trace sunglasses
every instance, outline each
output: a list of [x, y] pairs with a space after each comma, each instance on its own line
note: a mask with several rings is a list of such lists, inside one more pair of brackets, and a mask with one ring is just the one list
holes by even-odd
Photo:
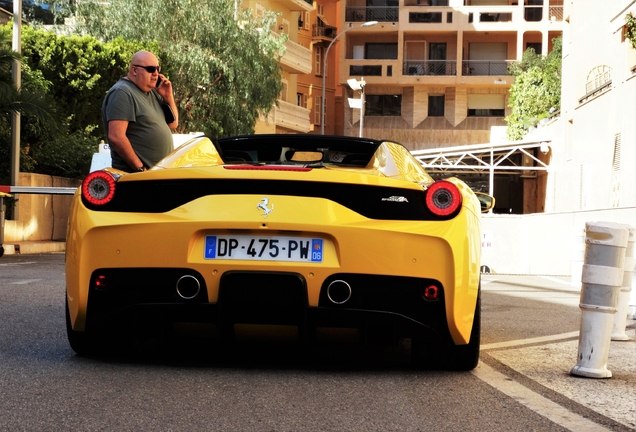
[[145, 69], [148, 73], [154, 73], [155, 71], [159, 72], [161, 71], [161, 67], [159, 66], [146, 66], [135, 64], [133, 64], [133, 66], [138, 67]]

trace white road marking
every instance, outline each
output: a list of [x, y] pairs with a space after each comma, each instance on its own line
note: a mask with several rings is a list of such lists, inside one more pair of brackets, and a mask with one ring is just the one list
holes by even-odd
[[526, 339], [509, 341], [481, 345], [481, 350], [486, 350], [504, 348], [520, 346], [562, 340], [568, 339], [579, 336], [579, 331], [572, 332], [559, 334]]
[[34, 264], [37, 262], [21, 262], [19, 263], [4, 263], [0, 264], [0, 267], [7, 267], [12, 266], [25, 265]]
[[472, 371], [474, 375], [499, 391], [507, 395], [516, 401], [553, 422], [571, 431], [581, 432], [594, 431], [610, 431], [610, 430], [583, 417], [544, 397], [522, 385], [512, 380], [505, 375], [495, 370], [481, 361], [477, 368]]
[[35, 282], [37, 282], [42, 280], [44, 279], [29, 279], [27, 280], [23, 280], [10, 283], [10, 284], [17, 285], [22, 285], [29, 284]]

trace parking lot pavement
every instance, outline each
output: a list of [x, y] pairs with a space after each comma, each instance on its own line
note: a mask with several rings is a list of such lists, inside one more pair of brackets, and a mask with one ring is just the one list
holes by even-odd
[[[635, 320], [628, 319], [626, 332], [629, 337], [628, 341], [611, 341], [607, 367], [612, 373], [612, 377], [605, 379], [584, 378], [570, 375], [570, 371], [577, 363], [579, 331], [560, 333], [557, 327], [552, 335], [497, 343], [483, 344], [482, 349], [484, 356], [502, 364], [507, 369], [526, 378], [520, 382], [540, 394], [547, 395], [551, 400], [567, 405], [568, 400], [576, 403], [636, 431], [636, 343]], [[569, 278], [561, 278], [533, 276], [483, 275], [481, 289], [503, 295], [553, 303], [578, 308], [580, 289], [569, 284]]]

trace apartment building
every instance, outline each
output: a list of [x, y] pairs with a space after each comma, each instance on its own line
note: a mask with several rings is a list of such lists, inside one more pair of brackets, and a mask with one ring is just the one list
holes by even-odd
[[[490, 142], [492, 126], [505, 126], [504, 118], [509, 112], [508, 95], [515, 78], [508, 73], [508, 64], [520, 60], [525, 49], [532, 47], [536, 52], [544, 54], [552, 50], [552, 39], [561, 35], [563, 28], [563, 0], [528, 0], [524, 3], [516, 0], [341, 0], [341, 29], [360, 27], [364, 22], [377, 21], [376, 25], [349, 31], [341, 37], [339, 59], [339, 82], [346, 92], [345, 98], [359, 98], [359, 92], [352, 91], [347, 84], [348, 79], [364, 80], [365, 105], [363, 135], [367, 137], [392, 139], [402, 143], [412, 150]], [[358, 135], [359, 110], [344, 105], [344, 135]]]
[[[299, 40], [301, 44], [310, 48], [312, 52], [312, 69], [310, 73], [298, 77], [298, 104], [311, 109], [311, 133], [333, 135], [344, 135], [343, 121], [342, 88], [338, 82], [338, 56], [339, 52], [338, 35], [342, 29], [338, 27], [340, 20], [339, 0], [314, 0], [313, 5], [313, 11], [305, 12], [299, 19]], [[325, 100], [323, 105], [323, 92]]]
[[299, 33], [300, 17], [313, 10], [313, 2], [309, 0], [244, 0], [240, 5], [245, 8], [249, 8], [257, 16], [263, 14], [268, 10], [278, 12], [277, 22], [271, 31], [278, 34], [285, 34], [289, 37], [285, 45], [285, 51], [280, 60], [283, 87], [277, 102], [267, 117], [259, 120], [255, 126], [255, 133], [259, 134], [270, 133], [308, 133], [312, 128], [310, 121], [310, 109], [298, 99], [298, 75], [312, 72], [312, 54], [310, 48], [299, 42]]
[[532, 133], [530, 137], [551, 140], [551, 156], [547, 187], [546, 212], [597, 212], [599, 217], [610, 218], [600, 210], [610, 210], [611, 214], [624, 215], [615, 219], [635, 225], [636, 213], [636, 122], [636, 42], [627, 39], [626, 24], [628, 15], [636, 16], [636, 0], [618, 0], [603, 3], [568, 0], [564, 6], [563, 63], [562, 97], [560, 116]]

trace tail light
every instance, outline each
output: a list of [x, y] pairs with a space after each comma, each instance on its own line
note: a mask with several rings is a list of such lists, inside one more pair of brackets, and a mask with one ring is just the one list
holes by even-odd
[[422, 297], [427, 300], [430, 301], [434, 301], [438, 299], [439, 297], [439, 288], [434, 285], [430, 285], [422, 289]]
[[448, 181], [442, 180], [434, 183], [429, 187], [426, 193], [426, 206], [432, 213], [438, 216], [449, 216], [458, 211], [462, 203], [462, 197], [458, 188], [452, 183]]
[[100, 274], [95, 277], [94, 284], [97, 289], [103, 290], [108, 288], [108, 280], [106, 276], [102, 274]]
[[106, 171], [94, 171], [85, 178], [82, 184], [82, 197], [91, 204], [99, 206], [104, 205], [111, 201], [114, 198], [116, 181], [112, 174]]

